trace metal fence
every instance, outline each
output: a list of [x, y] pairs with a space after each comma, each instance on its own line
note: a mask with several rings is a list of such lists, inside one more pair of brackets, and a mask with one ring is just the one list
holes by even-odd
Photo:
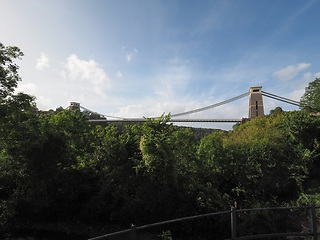
[[[100, 240], [107, 239], [112, 237], [126, 234], [130, 234], [130, 240], [137, 240], [136, 232], [140, 230], [146, 229], [168, 224], [187, 221], [207, 217], [218, 215], [230, 214], [231, 224], [231, 238], [226, 240], [236, 240], [256, 239], [278, 237], [288, 237], [293, 236], [308, 237], [312, 237], [313, 240], [318, 240], [317, 221], [316, 212], [315, 210], [320, 207], [310, 204], [309, 206], [287, 207], [256, 208], [252, 209], [237, 209], [232, 207], [231, 210], [211, 213], [192, 216], [174, 219], [151, 224], [140, 226], [132, 225], [130, 229], [128, 229], [88, 239], [89, 240]], [[311, 224], [309, 232], [296, 232], [274, 233], [262, 234], [246, 236], [237, 236], [237, 214], [242, 213], [247, 213], [255, 211], [285, 210], [291, 210], [293, 209], [305, 209], [309, 210], [310, 214], [310, 222]]]

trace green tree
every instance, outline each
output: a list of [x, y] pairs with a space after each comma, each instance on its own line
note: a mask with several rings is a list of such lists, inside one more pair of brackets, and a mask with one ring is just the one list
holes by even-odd
[[201, 186], [201, 190], [198, 194], [198, 201], [201, 208], [210, 210], [211, 211], [216, 211], [220, 209], [223, 209], [232, 205], [232, 201], [229, 196], [230, 192], [230, 182], [229, 178], [231, 177], [230, 163], [227, 157], [227, 153], [224, 147], [224, 141], [227, 136], [226, 132], [220, 131], [216, 131], [211, 134], [201, 139], [197, 152], [199, 160], [198, 167], [197, 176], [197, 181]]
[[138, 194], [144, 183], [141, 179], [137, 165], [139, 165], [141, 161], [139, 146], [140, 138], [140, 130], [134, 126], [130, 127], [128, 126], [124, 133], [120, 133], [116, 127], [110, 126], [103, 128], [98, 125], [95, 134], [95, 139], [91, 142], [94, 149], [93, 155], [88, 158], [95, 172], [99, 178], [99, 184], [97, 187], [97, 194], [93, 197], [88, 206], [88, 212], [93, 214], [93, 218], [106, 221], [112, 219], [115, 221], [125, 222], [129, 221], [136, 223], [143, 213], [143, 206], [148, 204], [142, 202], [141, 194]]
[[301, 107], [300, 108], [309, 112], [320, 112], [320, 78], [316, 78], [315, 80], [309, 83], [309, 85], [305, 88], [305, 92], [300, 101], [301, 105]]
[[283, 111], [281, 107], [277, 107], [275, 109], [271, 110], [270, 109], [270, 114], [275, 114], [276, 115], [282, 113]]
[[10, 46], [6, 47], [0, 42], [0, 117], [0, 144], [2, 139], [7, 139], [9, 134], [11, 130], [19, 128], [21, 122], [22, 122], [27, 118], [26, 113], [31, 107], [33, 103], [34, 98], [29, 95], [23, 93], [19, 93], [15, 94], [14, 92], [18, 84], [21, 79], [18, 73], [19, 66], [13, 60], [20, 59], [23, 55], [22, 51], [18, 47], [14, 47]]
[[[50, 122], [51, 118], [57, 115], [37, 115], [29, 113], [25, 121], [18, 125], [19, 128], [11, 130], [5, 145], [3, 149], [0, 164], [1, 173], [0, 180], [0, 189], [4, 190], [2, 197], [0, 206], [3, 207], [1, 217], [3, 220], [7, 220], [16, 224], [24, 224], [26, 228], [30, 224], [36, 222], [47, 222], [60, 220], [67, 216], [78, 216], [79, 209], [77, 204], [71, 204], [71, 202], [77, 203], [78, 197], [83, 190], [83, 184], [84, 176], [78, 177], [81, 173], [74, 167], [83, 152], [89, 152], [83, 145], [78, 146], [84, 151], [77, 151], [77, 157], [74, 157], [75, 153], [72, 149], [78, 147], [74, 145], [78, 138], [75, 134], [72, 136], [65, 134], [70, 129], [60, 129], [55, 125]], [[72, 124], [77, 125], [76, 118]], [[10, 185], [6, 184], [11, 181]], [[80, 132], [82, 128], [78, 130]]]
[[177, 160], [174, 156], [173, 133], [175, 130], [171, 124], [166, 124], [171, 116], [162, 116], [157, 119], [148, 119], [142, 128], [142, 134], [140, 142], [140, 149], [142, 156], [141, 166], [140, 168], [147, 181], [144, 185], [144, 189], [141, 189], [141, 197], [145, 203], [147, 203], [148, 214], [157, 217], [154, 219], [161, 217], [163, 218], [175, 209], [176, 205], [175, 199], [177, 192]]
[[144, 164], [145, 169], [149, 176], [158, 184], [165, 186], [174, 186], [176, 183], [177, 171], [177, 163], [173, 153], [172, 135], [174, 130], [173, 126], [166, 124], [171, 116], [163, 116], [156, 120], [154, 119], [148, 119], [144, 126], [143, 133], [140, 144], [140, 148], [142, 153], [142, 157]]
[[64, 110], [62, 106], [61, 106], [57, 108], [56, 107], [55, 113], [58, 113]]
[[227, 137], [225, 132], [221, 131], [217, 131], [203, 138], [200, 143], [198, 150], [198, 156], [200, 160], [201, 165], [199, 174], [202, 176], [206, 176], [207, 181], [211, 182], [217, 186], [221, 185], [225, 177], [224, 172], [228, 169], [224, 169], [223, 166], [226, 161], [226, 152], [223, 145], [223, 140]]
[[[21, 150], [19, 147], [30, 140], [27, 136], [29, 133], [27, 125], [31, 115], [30, 115], [29, 111], [32, 107], [34, 98], [24, 93], [15, 93], [16, 88], [21, 79], [18, 73], [19, 66], [15, 62], [16, 59], [20, 59], [23, 55], [22, 51], [17, 47], [8, 46], [6, 47], [0, 42], [0, 127], [0, 224], [6, 221], [8, 217], [15, 214], [14, 200], [21, 196], [16, 190], [27, 183], [24, 163], [18, 155]], [[24, 145], [24, 150], [28, 149], [29, 145]]]
[[13, 61], [18, 58], [20, 58], [24, 55], [22, 51], [17, 47], [13, 47], [11, 46], [5, 47], [1, 42], [0, 44], [0, 98], [2, 101], [8, 97], [12, 96], [13, 93], [18, 83], [21, 79], [18, 73], [19, 66]]
[[[237, 135], [241, 136], [238, 141], [243, 143], [252, 149], [254, 154], [250, 159], [255, 159], [261, 167], [262, 178], [257, 178], [262, 180], [263, 187], [274, 197], [275, 203], [279, 203], [285, 201], [293, 201], [304, 191], [303, 186], [310, 175], [310, 172], [314, 167], [317, 161], [319, 145], [319, 122], [318, 118], [310, 116], [308, 113], [300, 111], [294, 111], [276, 115], [270, 115], [266, 117], [257, 119], [249, 122], [238, 129]], [[247, 138], [242, 134], [247, 133]], [[263, 194], [259, 199], [264, 199]], [[247, 149], [245, 152], [250, 153]]]
[[15, 95], [14, 92], [18, 84], [21, 79], [18, 73], [19, 66], [13, 60], [20, 59], [24, 54], [18, 47], [14, 46], [9, 46], [5, 47], [1, 42], [0, 44], [0, 113], [2, 117], [6, 114], [9, 108], [15, 108], [15, 110], [25, 110], [26, 107], [29, 108], [33, 98], [28, 95], [20, 93]]
[[206, 173], [207, 181], [216, 187], [221, 194], [228, 194], [230, 201], [230, 205], [236, 203], [238, 207], [251, 207], [261, 203], [268, 204], [280, 204], [283, 202], [294, 201], [303, 190], [303, 185], [308, 177], [313, 162], [316, 158], [319, 141], [317, 135], [319, 131], [317, 118], [309, 116], [307, 113], [296, 111], [298, 112], [284, 112], [283, 114], [271, 115], [261, 118], [256, 119], [241, 125], [231, 132], [224, 136], [217, 133], [208, 136], [202, 140], [198, 151], [202, 164], [202, 169]]

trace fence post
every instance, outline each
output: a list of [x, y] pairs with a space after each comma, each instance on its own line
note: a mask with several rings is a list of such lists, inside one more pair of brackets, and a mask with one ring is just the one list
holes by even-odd
[[132, 224], [131, 227], [130, 236], [130, 240], [136, 240], [136, 225]]
[[236, 238], [236, 211], [234, 207], [231, 207], [231, 230], [232, 240], [235, 240]]
[[315, 206], [312, 202], [310, 205], [311, 224], [311, 228], [313, 239], [314, 240], [318, 240], [317, 225], [317, 220], [315, 210]]

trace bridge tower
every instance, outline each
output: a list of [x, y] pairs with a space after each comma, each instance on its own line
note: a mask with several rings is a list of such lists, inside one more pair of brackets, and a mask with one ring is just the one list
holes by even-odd
[[74, 102], [70, 102], [70, 104], [69, 108], [72, 110], [80, 109], [80, 103]]
[[259, 116], [264, 116], [264, 109], [263, 105], [262, 94], [261, 90], [262, 86], [257, 86], [259, 87], [251, 87], [249, 90], [250, 94], [249, 103], [249, 119], [253, 119]]

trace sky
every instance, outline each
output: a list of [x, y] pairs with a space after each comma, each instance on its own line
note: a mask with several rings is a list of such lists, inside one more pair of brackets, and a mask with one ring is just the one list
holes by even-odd
[[[126, 118], [157, 117], [163, 114], [174, 114], [200, 108], [232, 98], [247, 92], [250, 87], [261, 86], [263, 91], [299, 101], [309, 83], [320, 76], [320, 0], [169, 0], [0, 0], [0, 41], [6, 46], [18, 46], [26, 55], [16, 63], [20, 66], [19, 73], [22, 79], [17, 90], [35, 96], [38, 109], [43, 110], [55, 109], [61, 106], [67, 108], [70, 102], [78, 102], [84, 107], [101, 114]], [[249, 96], [228, 104], [182, 117], [196, 119], [240, 119], [248, 116]], [[284, 111], [297, 110], [294, 106], [271, 99], [263, 98], [265, 115], [279, 105]], [[221, 123], [194, 123], [181, 125], [209, 128], [231, 129], [233, 124]]]

